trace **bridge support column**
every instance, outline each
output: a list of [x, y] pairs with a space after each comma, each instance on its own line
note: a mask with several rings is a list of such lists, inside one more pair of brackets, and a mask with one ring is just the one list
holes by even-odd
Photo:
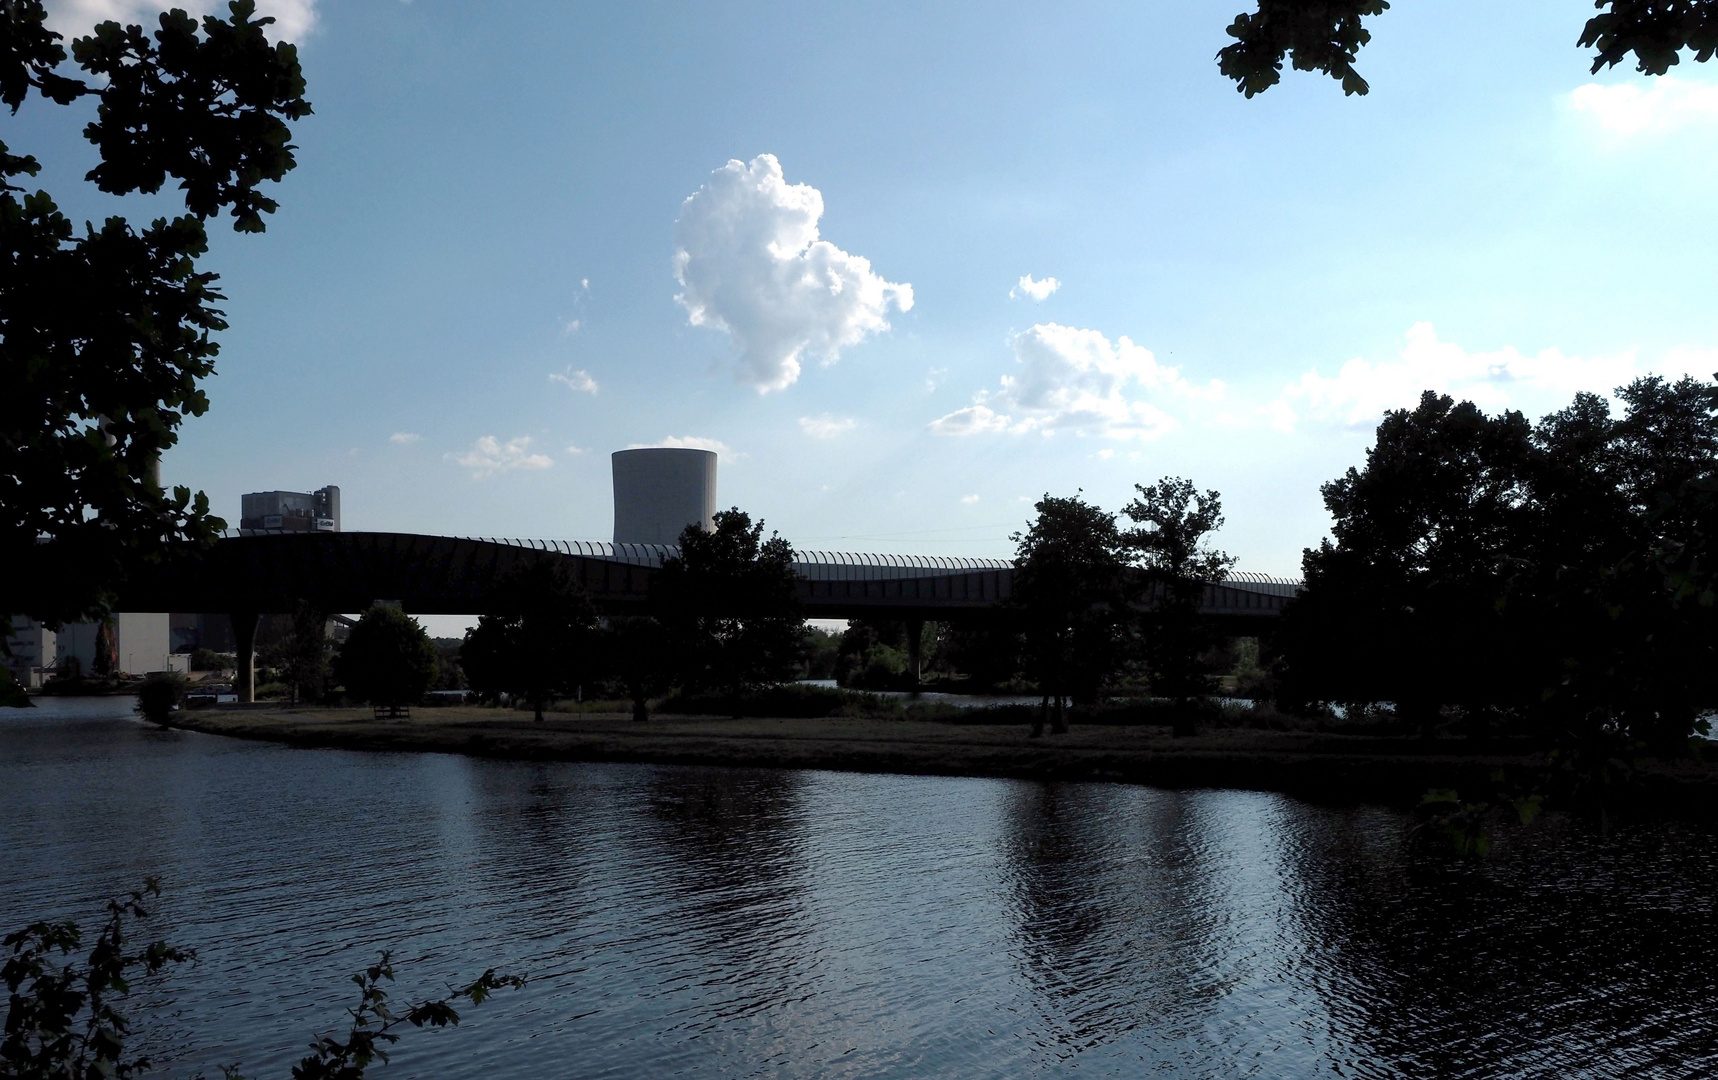
[[237, 667], [234, 690], [239, 701], [245, 703], [255, 703], [255, 640], [259, 616], [254, 612], [236, 612], [229, 615], [235, 637], [237, 652]]
[[914, 691], [916, 693], [922, 681], [922, 636], [924, 625], [924, 619], [908, 619], [906, 623], [906, 633], [909, 667], [912, 678]]

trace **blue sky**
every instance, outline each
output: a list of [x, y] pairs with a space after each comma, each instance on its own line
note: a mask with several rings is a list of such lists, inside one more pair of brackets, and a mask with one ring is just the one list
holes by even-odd
[[[1217, 74], [1213, 56], [1242, 1], [1055, 4], [582, 4], [284, 0], [274, 5], [300, 49], [316, 114], [295, 127], [300, 165], [275, 192], [283, 207], [260, 238], [218, 229], [207, 264], [221, 274], [230, 319], [208, 415], [187, 424], [164, 475], [208, 492], [218, 512], [236, 521], [242, 491], [341, 485], [346, 528], [604, 540], [612, 527], [608, 452], [676, 440], [720, 447], [720, 503], [747, 509], [802, 547], [999, 556], [1044, 491], [1121, 507], [1135, 484], [1177, 474], [1222, 491], [1228, 524], [1218, 540], [1246, 569], [1290, 575], [1327, 528], [1318, 486], [1361, 460], [1379, 413], [1429, 386], [1536, 415], [1642, 372], [1718, 371], [1714, 246], [1718, 72], [1688, 63], [1657, 84], [1622, 70], [1593, 77], [1574, 42], [1590, 6], [1573, 2], [1402, 2], [1379, 19], [1359, 63], [1373, 93], [1346, 99], [1332, 80], [1299, 72], [1250, 102]], [[76, 179], [93, 160], [74, 111], [36, 104], [6, 122], [5, 141], [48, 165], [40, 181], [79, 217], [114, 208]], [[52, 4], [62, 25], [156, 9], [136, 0]]]

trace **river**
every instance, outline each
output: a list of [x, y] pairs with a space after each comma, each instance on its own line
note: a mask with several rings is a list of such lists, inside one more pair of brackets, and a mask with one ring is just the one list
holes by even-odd
[[500, 993], [453, 1030], [409, 1032], [378, 1077], [1007, 1077], [1060, 1072], [1129, 1077], [1689, 1077], [1718, 1075], [1718, 846], [1711, 828], [1671, 824], [1625, 827], [1605, 836], [1576, 821], [1550, 820], [1508, 837], [1482, 862], [1411, 853], [1404, 816], [1379, 808], [1322, 808], [1270, 793], [818, 772], [490, 761], [443, 755], [311, 751], [149, 728], [129, 718], [125, 699], [81, 699], [0, 712], [0, 932], [46, 916], [95, 920], [103, 899], [158, 874], [166, 887], [147, 932], [197, 950], [198, 960], [141, 986], [133, 999], [145, 1044], [179, 1077], [237, 1061], [248, 1076], [283, 1079], [314, 1033], [336, 1027], [353, 989], [345, 976], [392, 948], [405, 998], [495, 966], [529, 976], [526, 990]]

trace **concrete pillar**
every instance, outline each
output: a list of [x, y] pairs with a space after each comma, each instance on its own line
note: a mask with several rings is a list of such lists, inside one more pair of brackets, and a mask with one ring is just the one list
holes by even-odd
[[237, 671], [235, 677], [235, 693], [241, 703], [255, 703], [255, 639], [259, 616], [254, 612], [236, 612], [229, 615], [235, 639], [237, 654]]
[[915, 693], [922, 682], [922, 634], [924, 626], [924, 619], [909, 619], [906, 623], [906, 631], [909, 665]]

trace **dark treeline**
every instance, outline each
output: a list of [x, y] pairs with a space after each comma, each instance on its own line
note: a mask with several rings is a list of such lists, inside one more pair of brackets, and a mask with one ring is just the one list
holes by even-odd
[[1474, 732], [1507, 732], [1555, 738], [1612, 734], [1663, 749], [1681, 748], [1718, 702], [1711, 539], [1718, 512], [1718, 386], [1691, 378], [1670, 382], [1653, 376], [1619, 389], [1620, 411], [1590, 393], [1533, 425], [1516, 411], [1490, 417], [1471, 404], [1426, 392], [1416, 408], [1387, 413], [1364, 465], [1323, 487], [1333, 535], [1304, 557], [1305, 593], [1288, 607], [1280, 637], [1281, 700], [1302, 709], [1335, 702], [1356, 709], [1389, 702], [1402, 717], [1427, 726], [1452, 717]]

